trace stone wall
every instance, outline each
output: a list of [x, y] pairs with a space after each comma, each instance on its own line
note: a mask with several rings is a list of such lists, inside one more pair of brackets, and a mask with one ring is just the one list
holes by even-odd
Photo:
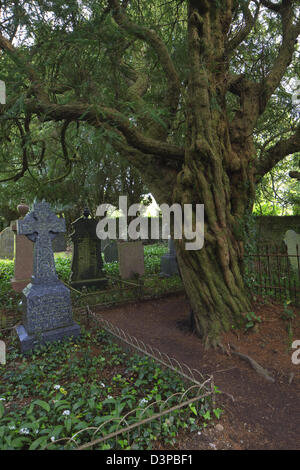
[[257, 216], [256, 220], [257, 240], [270, 243], [280, 243], [284, 240], [286, 232], [291, 229], [300, 235], [300, 216]]

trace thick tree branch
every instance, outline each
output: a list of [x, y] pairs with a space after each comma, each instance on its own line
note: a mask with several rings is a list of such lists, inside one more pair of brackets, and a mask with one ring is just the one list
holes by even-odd
[[129, 119], [117, 110], [102, 106], [98, 106], [87, 104], [72, 104], [60, 105], [48, 103], [38, 102], [34, 100], [27, 100], [26, 105], [27, 110], [40, 116], [45, 121], [53, 120], [56, 121], [66, 120], [73, 121], [85, 121], [96, 127], [100, 127], [105, 124], [115, 127], [122, 133], [129, 145], [145, 154], [154, 155], [173, 160], [182, 160], [184, 157], [184, 149], [169, 143], [159, 141], [143, 135]]
[[141, 124], [147, 134], [149, 129], [151, 134], [154, 139], [156, 136], [160, 137], [164, 134], [166, 129], [162, 129], [162, 126], [153, 120], [146, 112], [146, 104], [142, 97], [146, 92], [148, 88], [149, 84], [149, 79], [147, 75], [143, 72], [139, 72], [131, 67], [124, 63], [120, 63], [120, 69], [126, 78], [128, 85], [127, 96], [135, 110], [137, 115], [137, 119]]
[[[141, 173], [144, 177], [148, 187], [154, 194], [158, 190], [162, 201], [171, 204], [171, 196], [174, 185], [174, 181], [179, 171], [182, 167], [180, 162], [176, 161], [166, 163], [160, 159], [158, 159], [156, 155], [150, 156], [146, 159], [144, 154], [138, 150], [129, 146], [122, 136], [120, 134], [120, 140], [114, 140], [113, 145], [116, 151], [120, 154]], [[164, 186], [160, 185], [162, 180], [164, 181]]]
[[292, 61], [293, 55], [295, 51], [295, 47], [297, 43], [297, 39], [300, 33], [300, 19], [299, 17], [295, 24], [293, 23], [295, 7], [293, 1], [289, 0], [282, 1], [282, 3], [278, 11], [281, 16], [282, 28], [282, 43], [279, 50], [278, 55], [274, 62], [273, 66], [267, 76], [261, 84], [260, 114], [262, 114], [271, 96], [279, 85], [288, 67]]
[[300, 151], [300, 124], [295, 133], [289, 138], [284, 140], [280, 140], [277, 144], [268, 149], [258, 162], [257, 167], [256, 175], [257, 181], [260, 181], [264, 175], [268, 173], [279, 162], [287, 156], [295, 153]]
[[245, 24], [244, 28], [241, 29], [227, 44], [225, 48], [225, 56], [229, 55], [247, 38], [254, 26], [256, 22], [260, 8], [259, 3], [253, 17], [249, 8], [249, 1], [247, 5], [242, 5]]

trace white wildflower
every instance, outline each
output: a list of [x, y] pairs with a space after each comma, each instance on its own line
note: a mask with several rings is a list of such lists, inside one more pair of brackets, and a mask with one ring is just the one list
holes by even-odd
[[140, 400], [139, 404], [142, 405], [148, 403], [148, 399], [144, 398]]
[[54, 385], [54, 389], [57, 390], [58, 390], [62, 387], [59, 385]]
[[112, 399], [113, 397], [110, 395], [107, 396], [108, 399]]
[[104, 388], [105, 388], [105, 384], [102, 382], [100, 382], [100, 386]]
[[2, 397], [0, 397], [0, 401], [6, 401], [6, 398]]
[[21, 434], [29, 434], [29, 432], [30, 432], [28, 428], [21, 428], [20, 431]]
[[13, 425], [12, 425], [10, 426], [9, 427], [10, 430], [14, 430], [17, 428]]
[[64, 410], [64, 412], [62, 414], [66, 416], [69, 416], [70, 414], [70, 410]]
[[54, 436], [51, 437], [51, 442], [54, 442], [56, 440]]

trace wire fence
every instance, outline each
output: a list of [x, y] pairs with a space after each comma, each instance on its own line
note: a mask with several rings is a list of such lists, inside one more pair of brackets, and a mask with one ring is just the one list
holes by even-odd
[[[205, 398], [210, 397], [212, 406], [215, 404], [215, 389], [213, 376], [204, 377], [198, 370], [191, 368], [153, 347], [134, 337], [106, 320], [101, 315], [93, 313], [87, 305], [86, 309], [82, 309], [78, 314], [85, 315], [87, 323], [105, 331], [126, 350], [130, 349], [141, 355], [151, 358], [167, 369], [177, 373], [187, 385], [185, 390], [171, 395], [165, 400], [158, 400], [150, 403], [144, 407], [139, 406], [122, 416], [103, 418], [103, 422], [98, 426], [92, 426], [81, 430], [69, 437], [49, 442], [45, 448], [49, 448], [53, 444], [61, 443], [64, 448], [70, 447], [74, 450], [81, 450], [97, 448], [107, 442], [110, 448], [117, 448], [120, 437], [126, 438], [126, 445], [129, 449], [141, 435], [143, 427], [149, 424], [162, 432], [167, 422], [173, 419], [174, 413], [184, 410], [188, 415], [193, 414], [190, 407], [194, 404], [197, 414]], [[92, 437], [82, 444], [84, 433], [92, 433]]]

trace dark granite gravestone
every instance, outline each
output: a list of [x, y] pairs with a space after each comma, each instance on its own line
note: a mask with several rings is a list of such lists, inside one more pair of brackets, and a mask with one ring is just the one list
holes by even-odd
[[24, 219], [17, 221], [17, 233], [28, 237], [34, 244], [34, 263], [32, 281], [23, 291], [22, 305], [23, 309], [23, 324], [16, 327], [17, 332], [21, 345], [22, 352], [32, 349], [36, 345], [51, 341], [59, 340], [65, 337], [76, 336], [80, 335], [80, 327], [73, 321], [70, 294], [69, 289], [58, 279], [55, 267], [52, 242], [57, 233], [65, 232], [65, 219], [59, 219], [51, 209], [49, 204], [44, 202], [34, 204], [33, 211], [27, 214]]
[[175, 247], [174, 242], [171, 237], [169, 237], [168, 244], [169, 252], [161, 257], [161, 271], [160, 275], [163, 276], [172, 276], [179, 273], [177, 264]]
[[104, 254], [104, 259], [106, 263], [109, 263], [113, 262], [118, 261], [118, 246], [116, 240], [104, 239], [106, 240], [102, 240], [101, 246]]
[[71, 239], [73, 243], [73, 257], [72, 261], [70, 282], [72, 287], [76, 288], [89, 287], [95, 287], [99, 289], [103, 288], [107, 285], [107, 281], [102, 270], [103, 264], [101, 253], [101, 240], [97, 237], [96, 228], [98, 223], [97, 219], [89, 218], [89, 211], [85, 209], [84, 215], [72, 223], [74, 231], [71, 235]]
[[53, 251], [54, 253], [61, 252], [65, 252], [67, 248], [65, 233], [60, 233], [53, 239], [52, 244]]

